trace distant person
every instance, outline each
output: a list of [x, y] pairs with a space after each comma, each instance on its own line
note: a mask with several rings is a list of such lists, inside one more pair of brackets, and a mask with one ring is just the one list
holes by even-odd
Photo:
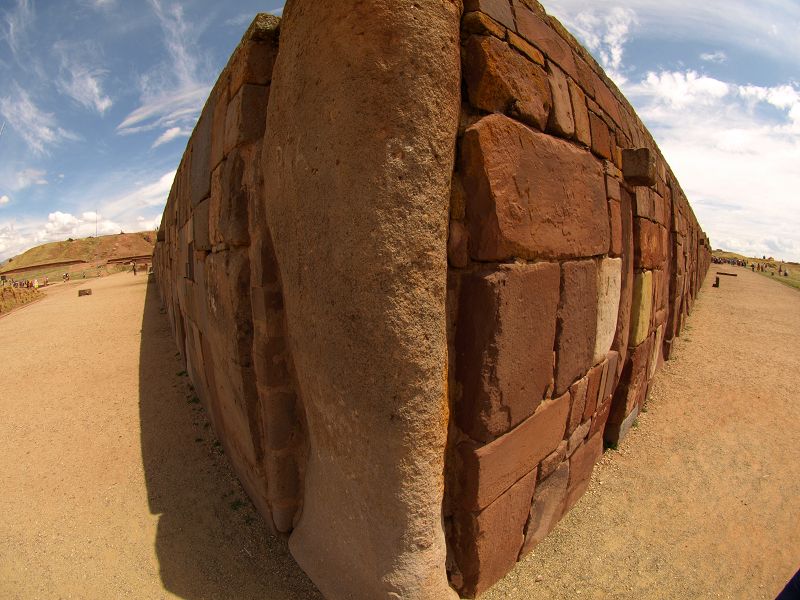
[[33, 285], [34, 289], [38, 290], [39, 286], [39, 282], [37, 277], [36, 279], [34, 279]]
[[137, 272], [136, 265], [135, 261], [133, 264], [132, 271], [134, 276], [136, 276]]

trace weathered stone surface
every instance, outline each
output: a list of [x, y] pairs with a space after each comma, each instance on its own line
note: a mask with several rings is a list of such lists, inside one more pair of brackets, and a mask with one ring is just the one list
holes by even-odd
[[272, 16], [271, 31], [274, 40], [255, 42], [240, 46], [234, 54], [230, 66], [230, 96], [235, 96], [243, 84], [266, 86], [270, 82], [277, 53], [277, 32], [280, 20], [276, 17]]
[[509, 44], [516, 49], [521, 52], [531, 60], [543, 67], [545, 66], [545, 60], [543, 55], [537, 48], [512, 31], [510, 29], [507, 34]]
[[583, 442], [586, 438], [590, 430], [591, 423], [588, 421], [578, 427], [570, 436], [568, 440], [567, 456], [571, 457], [573, 454]]
[[567, 429], [567, 436], [571, 435], [583, 420], [583, 416], [587, 400], [587, 395], [588, 377], [583, 377], [572, 385], [570, 389], [571, 404], [570, 413]]
[[471, 36], [466, 44], [463, 67], [469, 100], [473, 106], [486, 111], [509, 114], [538, 129], [543, 130], [547, 124], [552, 104], [551, 92], [546, 73], [541, 67], [528, 60], [499, 39], [489, 36]]
[[647, 148], [640, 148], [636, 149], [624, 149], [622, 152], [622, 169], [625, 180], [629, 185], [640, 186], [653, 186], [656, 182], [656, 166], [654, 154]]
[[554, 473], [537, 485], [530, 511], [526, 531], [525, 541], [519, 556], [525, 556], [552, 531], [564, 512], [564, 506], [569, 480], [569, 462], [563, 462]]
[[558, 306], [560, 273], [558, 263], [539, 263], [534, 265], [508, 266], [475, 272], [463, 277], [460, 290], [459, 315], [455, 340], [456, 364], [455, 378], [461, 387], [461, 396], [455, 407], [455, 419], [462, 430], [476, 440], [488, 441], [510, 429], [532, 414], [543, 399], [553, 377], [552, 352], [556, 328], [555, 318]]
[[630, 346], [637, 346], [643, 342], [649, 333], [650, 321], [652, 310], [653, 289], [652, 280], [652, 271], [644, 271], [636, 273], [633, 288], [633, 298], [631, 312], [631, 319]]
[[572, 104], [576, 139], [585, 146], [591, 147], [591, 124], [589, 118], [589, 114], [586, 102], [586, 97], [583, 91], [575, 82], [569, 79], [569, 87]]
[[553, 132], [557, 135], [569, 138], [575, 136], [575, 122], [567, 79], [563, 71], [552, 63], [548, 65], [549, 77], [549, 81], [552, 97], [552, 102], [553, 106], [548, 125], [548, 130]]
[[591, 422], [591, 427], [588, 435], [589, 439], [593, 437], [597, 434], [604, 438], [604, 434], [612, 406], [610, 399], [606, 399], [602, 404], [600, 404]]
[[540, 464], [538, 477], [541, 482], [552, 474], [562, 463], [565, 460], [566, 456], [568, 441], [564, 439], [555, 450], [543, 460]]
[[514, 17], [508, 0], [465, 0], [464, 5], [464, 12], [477, 11], [483, 12], [499, 23], [510, 29], [514, 29]]
[[655, 269], [662, 268], [666, 262], [666, 249], [664, 245], [665, 240], [661, 232], [667, 232], [664, 228], [649, 220], [641, 218], [634, 218], [634, 227], [635, 267], [643, 269]]
[[621, 203], [617, 201], [611, 200], [609, 202], [610, 224], [611, 238], [610, 255], [616, 257], [621, 256], [623, 251], [623, 237], [622, 226]]
[[536, 473], [532, 472], [524, 477], [496, 501], [479, 513], [456, 513], [454, 520], [456, 528], [454, 550], [455, 558], [462, 576], [462, 583], [459, 587], [460, 595], [467, 597], [476, 597], [486, 590], [508, 572], [516, 561], [524, 541], [524, 529], [529, 513], [536, 480]]
[[565, 502], [565, 512], [570, 511], [585, 492], [588, 487], [593, 467], [602, 455], [603, 449], [603, 442], [602, 435], [595, 435], [590, 438], [579, 448], [574, 453], [570, 459], [569, 478], [569, 485], [567, 495]]
[[512, 0], [516, 18], [517, 32], [530, 43], [536, 46], [550, 59], [570, 75], [574, 76], [576, 69], [573, 52], [569, 45], [560, 37], [558, 33], [542, 20], [542, 18], [527, 7], [522, 0]]
[[585, 409], [583, 415], [583, 420], [588, 419], [595, 411], [601, 396], [601, 390], [602, 376], [605, 369], [605, 363], [601, 363], [593, 367], [589, 372], [587, 376], [587, 397], [585, 405]]
[[[568, 143], [534, 131], [501, 115], [492, 115], [481, 120], [466, 131], [462, 145], [462, 170], [467, 198], [467, 222], [470, 232], [472, 257], [477, 260], [498, 261], [518, 256], [523, 258], [592, 256], [607, 252], [610, 234], [608, 223], [604, 177], [600, 163], [589, 154]], [[568, 180], [561, 175], [564, 171], [572, 175]]]
[[524, 475], [534, 470], [537, 464], [557, 449], [564, 435], [570, 408], [570, 396], [568, 392], [560, 398], [543, 403], [536, 413], [510, 432], [490, 443], [482, 446], [469, 442], [460, 443], [458, 450], [462, 460], [460, 506], [467, 510], [478, 510], [489, 505]]
[[269, 87], [247, 84], [243, 84], [236, 94], [232, 96], [226, 114], [226, 123], [224, 143], [225, 154], [229, 153], [238, 146], [261, 139], [264, 134], [265, 123], [269, 93]]
[[205, 251], [210, 251], [211, 247], [209, 232], [209, 214], [210, 200], [206, 199], [195, 207], [192, 220], [193, 224], [193, 230], [194, 246], [196, 250]]
[[506, 30], [504, 26], [493, 19], [483, 12], [473, 11], [475, 12], [467, 12], [462, 19], [462, 32], [467, 33], [481, 35], [491, 35], [503, 40], [506, 35]]
[[617, 328], [617, 322], [621, 290], [622, 260], [618, 258], [606, 258], [598, 261], [597, 274], [597, 320], [593, 362], [597, 363], [604, 359], [611, 348]]
[[451, 266], [458, 268], [465, 268], [469, 263], [469, 256], [468, 243], [469, 237], [468, 232], [464, 224], [458, 221], [451, 221], [448, 242], [448, 259]]
[[190, 169], [190, 198], [192, 206], [196, 206], [210, 195], [210, 167], [211, 145], [211, 129], [213, 117], [213, 103], [202, 112], [191, 138], [190, 144], [191, 148]]
[[[296, 0], [286, 5], [281, 26], [280, 50], [273, 74], [262, 158], [268, 219], [281, 272], [290, 346], [310, 437], [303, 512], [288, 542], [293, 555], [326, 597], [456, 598], [446, 578], [444, 533], [442, 528], [443, 462], [448, 420], [446, 382], [447, 347], [445, 311], [449, 196], [460, 101], [459, 8], [453, 3], [396, 1], [373, 2]], [[341, 251], [344, 231], [349, 251]]]
[[610, 131], [607, 124], [598, 116], [591, 111], [589, 115], [592, 140], [591, 146], [592, 152], [605, 159], [611, 159], [612, 155], [612, 139]]
[[594, 260], [564, 262], [562, 266], [562, 295], [558, 311], [559, 333], [556, 343], [557, 357], [555, 383], [555, 394], [560, 396], [579, 377], [586, 373], [593, 362], [595, 343], [597, 316], [597, 266]]

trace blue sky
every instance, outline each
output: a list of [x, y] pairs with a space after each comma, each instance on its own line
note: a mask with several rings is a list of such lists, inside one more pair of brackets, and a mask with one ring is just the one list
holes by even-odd
[[[94, 234], [96, 222], [100, 234], [156, 227], [186, 141], [214, 81], [255, 13], [278, 11], [284, 0], [234, 2], [150, 0], [0, 0], [0, 123], [7, 122], [0, 139], [0, 260], [44, 241]], [[609, 72], [645, 121], [677, 175], [714, 247], [800, 261], [800, 2], [796, 0], [618, 0], [545, 0], [544, 6], [578, 36]]]

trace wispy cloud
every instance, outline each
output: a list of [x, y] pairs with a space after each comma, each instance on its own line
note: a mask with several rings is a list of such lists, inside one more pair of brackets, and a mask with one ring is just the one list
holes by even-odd
[[16, 5], [13, 9], [3, 12], [3, 19], [4, 27], [3, 36], [15, 58], [21, 54], [27, 41], [27, 34], [29, 29], [33, 23], [35, 16], [33, 8], [29, 0], [17, 0]]
[[28, 93], [16, 84], [12, 84], [12, 95], [0, 98], [0, 113], [7, 122], [26, 143], [35, 154], [41, 155], [48, 154], [52, 146], [57, 145], [67, 140], [75, 140], [79, 138], [74, 133], [61, 127], [52, 113], [45, 112], [38, 108], [31, 99]]
[[578, 36], [582, 38], [588, 49], [594, 53], [610, 77], [619, 84], [626, 82], [626, 77], [622, 70], [624, 48], [632, 29], [637, 23], [636, 13], [627, 8], [615, 7], [605, 12], [590, 10], [581, 11], [570, 20], [570, 25]]
[[153, 143], [152, 148], [155, 148], [178, 138], [187, 137], [192, 134], [192, 130], [188, 128], [173, 127], [163, 132], [159, 138]]
[[725, 52], [721, 51], [715, 51], [713, 52], [701, 53], [700, 58], [702, 61], [716, 63], [723, 63], [727, 61], [727, 56]]
[[70, 43], [61, 41], [54, 44], [54, 52], [58, 58], [60, 63], [59, 75], [56, 83], [59, 90], [86, 108], [97, 112], [102, 115], [112, 106], [113, 102], [103, 91], [102, 79], [108, 72], [94, 65], [94, 57], [100, 54], [98, 48], [90, 42]]
[[160, 0], [149, 0], [162, 29], [164, 43], [169, 57], [167, 61], [154, 70], [142, 76], [139, 81], [141, 91], [140, 105], [126, 116], [116, 129], [122, 134], [130, 134], [162, 128], [162, 133], [156, 141], [174, 129], [184, 130], [193, 126], [211, 87], [206, 65], [201, 61], [202, 53], [196, 44], [197, 28], [186, 22], [181, 5], [177, 4], [167, 6]]

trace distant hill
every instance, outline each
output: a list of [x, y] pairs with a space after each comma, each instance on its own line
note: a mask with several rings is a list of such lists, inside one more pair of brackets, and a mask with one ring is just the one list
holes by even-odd
[[10, 274], [73, 265], [93, 266], [120, 261], [125, 259], [152, 255], [157, 233], [150, 231], [143, 232], [93, 237], [48, 243], [30, 249], [23, 253], [4, 262], [0, 267], [0, 274]]

